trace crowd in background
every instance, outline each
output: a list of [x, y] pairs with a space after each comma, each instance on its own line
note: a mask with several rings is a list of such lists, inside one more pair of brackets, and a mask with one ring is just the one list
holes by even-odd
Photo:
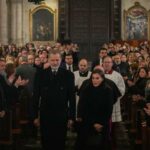
[[[3, 118], [8, 109], [15, 113], [16, 104], [22, 102], [20, 114], [22, 120], [28, 120], [28, 124], [30, 132], [30, 136], [34, 138], [37, 136], [37, 131], [33, 124], [32, 111], [32, 98], [34, 90], [34, 79], [37, 72], [48, 69], [51, 65], [49, 63], [49, 54], [54, 51], [60, 52], [62, 58], [60, 66], [65, 69], [68, 70], [74, 74], [75, 82], [76, 106], [76, 119], [77, 121], [76, 126], [82, 122], [81, 130], [77, 129], [78, 136], [77, 140], [76, 149], [84, 149], [84, 140], [87, 135], [87, 131], [91, 131], [88, 127], [88, 123], [93, 121], [93, 118], [98, 121], [103, 123], [102, 127], [98, 124], [94, 124], [94, 128], [98, 131], [105, 125], [110, 131], [105, 131], [104, 134], [108, 133], [107, 139], [109, 138], [116, 139], [115, 134], [117, 126], [116, 122], [121, 122], [123, 117], [123, 121], [129, 121], [132, 127], [131, 128], [136, 128], [138, 133], [142, 127], [150, 128], [150, 49], [150, 43], [147, 41], [142, 42], [136, 47], [125, 42], [123, 43], [115, 42], [117, 43], [106, 43], [99, 49], [97, 58], [90, 63], [84, 58], [79, 59], [80, 51], [78, 45], [67, 41], [68, 42], [61, 43], [57, 42], [53, 44], [42, 45], [38, 44], [28, 43], [23, 47], [18, 47], [14, 44], [0, 46], [0, 75], [5, 79], [0, 79], [1, 100], [5, 94], [6, 103], [0, 104], [0, 117]], [[90, 101], [90, 97], [96, 101], [96, 98], [103, 99], [107, 99], [106, 103], [102, 103]], [[105, 81], [105, 78], [114, 82], [113, 91], [111, 91], [107, 85], [113, 85], [109, 81]], [[95, 89], [96, 86], [95, 79], [103, 80], [99, 82], [100, 89]], [[103, 116], [104, 114], [106, 118], [100, 117], [103, 118], [99, 120], [93, 114]], [[14, 129], [16, 126], [15, 118], [12, 118]], [[145, 148], [150, 147], [150, 142], [147, 141]], [[114, 139], [112, 146], [115, 150], [116, 144]], [[82, 83], [89, 78], [89, 83], [84, 83], [84, 88]], [[84, 107], [90, 108], [87, 116], [87, 111]], [[83, 103], [84, 99], [88, 101], [88, 103]], [[93, 111], [97, 109], [101, 109], [102, 111]], [[143, 136], [141, 131], [140, 135], [139, 139]], [[112, 100], [110, 97], [113, 92]], [[39, 122], [33, 122], [37, 125]], [[91, 67], [87, 65], [91, 63]], [[102, 106], [105, 106], [104, 111]], [[99, 104], [100, 107], [95, 106]], [[79, 106], [77, 105], [79, 100]], [[83, 120], [84, 117], [85, 123]], [[89, 92], [93, 91], [93, 93]], [[150, 136], [150, 134], [146, 136]]]

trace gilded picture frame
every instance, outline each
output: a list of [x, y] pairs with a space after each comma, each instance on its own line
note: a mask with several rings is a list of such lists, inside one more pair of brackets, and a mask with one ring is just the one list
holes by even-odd
[[141, 5], [139, 2], [135, 2], [135, 5], [131, 7], [126, 11], [125, 9], [124, 14], [124, 39], [127, 40], [145, 40], [149, 39], [150, 31], [149, 26], [150, 20], [149, 13], [150, 15], [149, 11], [148, 11], [142, 6]]
[[30, 41], [35, 42], [48, 42], [55, 41], [56, 39], [56, 10], [51, 9], [50, 7], [44, 4], [43, 6], [43, 4], [35, 8], [29, 12], [30, 24], [29, 33], [30, 31]]

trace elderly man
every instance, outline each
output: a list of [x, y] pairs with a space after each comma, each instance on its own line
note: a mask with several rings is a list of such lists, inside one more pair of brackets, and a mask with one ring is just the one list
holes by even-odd
[[[117, 72], [112, 69], [113, 65], [113, 62], [111, 57], [107, 56], [103, 59], [103, 65], [105, 72], [105, 77], [111, 80], [116, 84], [119, 89], [120, 92], [122, 96], [125, 94], [125, 84], [123, 78], [120, 73]], [[120, 98], [122, 97], [119, 97], [113, 107], [112, 120], [112, 127], [113, 143], [115, 147], [116, 145], [116, 139], [117, 141], [115, 134], [116, 134], [118, 127], [117, 129], [118, 122], [121, 122], [122, 120], [121, 113], [120, 102]]]
[[34, 100], [33, 107], [34, 113], [33, 115], [34, 119], [34, 123], [35, 125], [39, 125], [38, 115], [39, 107], [40, 105], [40, 123], [42, 146], [44, 150], [49, 150], [54, 148], [60, 150], [64, 150], [65, 148], [65, 143], [67, 127], [67, 121], [68, 123], [68, 127], [71, 128], [73, 121], [75, 118], [75, 105], [74, 84], [74, 78], [73, 73], [64, 69], [60, 67], [61, 60], [61, 56], [59, 52], [55, 51], [52, 51], [49, 56], [49, 61], [50, 67], [40, 71], [35, 75], [34, 91], [33, 100]]
[[122, 62], [121, 60], [121, 56], [117, 54], [117, 55], [114, 56], [114, 63], [113, 67], [115, 71], [119, 72], [122, 76], [128, 76], [129, 74], [129, 64], [126, 62]]

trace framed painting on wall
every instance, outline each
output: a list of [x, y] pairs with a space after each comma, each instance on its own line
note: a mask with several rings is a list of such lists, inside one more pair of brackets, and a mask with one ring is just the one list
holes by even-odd
[[144, 40], [149, 38], [149, 18], [148, 11], [142, 6], [141, 6], [139, 2], [135, 2], [135, 5], [127, 10], [127, 11], [124, 12], [124, 17], [125, 21], [124, 28], [125, 26], [124, 30], [125, 40]]
[[42, 6], [37, 7], [31, 11], [30, 9], [30, 40], [34, 42], [35, 41], [42, 41], [40, 42], [49, 41], [55, 41], [56, 39], [56, 11], [54, 11], [49, 7], [45, 5], [40, 5]]

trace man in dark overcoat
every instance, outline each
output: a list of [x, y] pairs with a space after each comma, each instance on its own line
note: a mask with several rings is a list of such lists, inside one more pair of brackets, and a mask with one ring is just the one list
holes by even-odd
[[[49, 56], [49, 60], [50, 66], [49, 68], [38, 71], [35, 76], [33, 95], [33, 110], [34, 124], [38, 126], [40, 122], [41, 140], [43, 149], [46, 150], [54, 149], [59, 150], [64, 150], [65, 148], [65, 141], [67, 129], [67, 126], [71, 128], [73, 121], [75, 117], [75, 104], [74, 83], [74, 77], [72, 73], [60, 67], [61, 60], [61, 56], [59, 52], [53, 51], [52, 51]], [[40, 118], [38, 121], [38, 117], [39, 107], [40, 109]]]

